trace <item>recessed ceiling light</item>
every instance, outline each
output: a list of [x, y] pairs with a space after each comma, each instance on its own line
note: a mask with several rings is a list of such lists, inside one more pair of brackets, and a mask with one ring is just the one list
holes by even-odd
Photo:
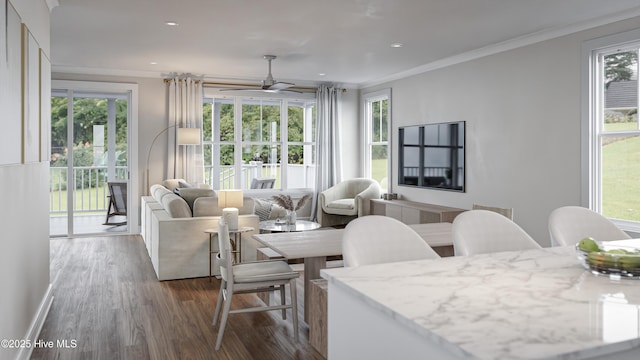
[[179, 24], [177, 22], [173, 21], [167, 21], [166, 20], [165, 25], [170, 26], [178, 26]]
[[390, 46], [393, 48], [400, 48], [404, 45], [401, 43], [392, 43]]
[[154, 61], [150, 62], [150, 65], [157, 65], [158, 63]]
[[318, 73], [319, 76], [326, 76], [326, 73]]

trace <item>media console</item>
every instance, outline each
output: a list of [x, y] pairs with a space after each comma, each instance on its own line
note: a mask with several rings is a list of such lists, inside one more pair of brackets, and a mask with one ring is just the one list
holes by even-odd
[[457, 215], [467, 210], [462, 209], [437, 205], [404, 200], [391, 200], [373, 199], [370, 206], [372, 215], [380, 215], [392, 217], [406, 224], [417, 224], [428, 223], [447, 222], [451, 223]]

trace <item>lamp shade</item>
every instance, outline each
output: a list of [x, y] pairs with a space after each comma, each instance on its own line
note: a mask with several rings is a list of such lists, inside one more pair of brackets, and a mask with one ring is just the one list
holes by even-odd
[[219, 190], [218, 193], [218, 208], [239, 208], [243, 207], [243, 190]]
[[178, 145], [198, 145], [201, 143], [200, 128], [177, 128], [176, 135], [176, 140]]

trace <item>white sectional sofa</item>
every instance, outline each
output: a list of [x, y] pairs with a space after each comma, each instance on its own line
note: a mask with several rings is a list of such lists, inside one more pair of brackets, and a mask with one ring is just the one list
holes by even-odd
[[[144, 240], [155, 271], [159, 280], [170, 280], [209, 276], [209, 257], [211, 255], [214, 275], [219, 275], [219, 267], [214, 254], [209, 255], [209, 235], [204, 232], [208, 229], [216, 229], [222, 210], [217, 207], [217, 196], [214, 190], [206, 189], [180, 189], [182, 197], [174, 193], [173, 190], [158, 184], [150, 187], [151, 196], [142, 197], [142, 219], [141, 234]], [[263, 208], [271, 196], [284, 192], [272, 189], [262, 190], [245, 190], [244, 207], [239, 210], [239, 226], [249, 226], [255, 230], [242, 234], [242, 261], [251, 261], [256, 259], [257, 248], [261, 247], [251, 236], [259, 231], [259, 216], [254, 214], [257, 203]], [[301, 189], [286, 191], [295, 202], [306, 194], [314, 194], [312, 189]], [[309, 219], [311, 215], [312, 203], [310, 200], [304, 207], [297, 212], [298, 219]], [[212, 249], [217, 250], [217, 241], [214, 237]], [[275, 210], [271, 212], [272, 218], [278, 216], [279, 212]]]
[[[217, 198], [212, 190], [209, 196], [196, 197], [191, 208], [187, 201], [161, 185], [153, 185], [151, 196], [143, 197], [142, 202], [143, 221], [142, 234], [146, 244], [154, 269], [159, 280], [169, 280], [209, 276], [209, 256], [213, 259], [213, 274], [219, 274], [219, 267], [215, 258], [215, 254], [209, 255], [209, 235], [204, 230], [216, 228], [222, 212], [217, 206]], [[253, 227], [254, 231], [243, 233], [242, 248], [243, 261], [255, 260], [257, 244], [251, 236], [259, 231], [259, 217], [253, 214], [253, 199], [245, 198], [244, 207], [240, 209], [239, 226]], [[217, 250], [217, 243], [214, 238], [213, 248]]]

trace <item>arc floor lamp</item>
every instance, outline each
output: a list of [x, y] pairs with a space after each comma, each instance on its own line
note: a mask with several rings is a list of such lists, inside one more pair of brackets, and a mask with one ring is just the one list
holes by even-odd
[[150, 182], [149, 178], [150, 172], [150, 159], [151, 153], [155, 143], [159, 137], [170, 129], [176, 128], [176, 145], [200, 145], [201, 141], [200, 128], [182, 128], [177, 125], [171, 125], [160, 132], [156, 135], [151, 144], [149, 148], [147, 159], [146, 168], [146, 184], [147, 194], [150, 195], [149, 192]]

